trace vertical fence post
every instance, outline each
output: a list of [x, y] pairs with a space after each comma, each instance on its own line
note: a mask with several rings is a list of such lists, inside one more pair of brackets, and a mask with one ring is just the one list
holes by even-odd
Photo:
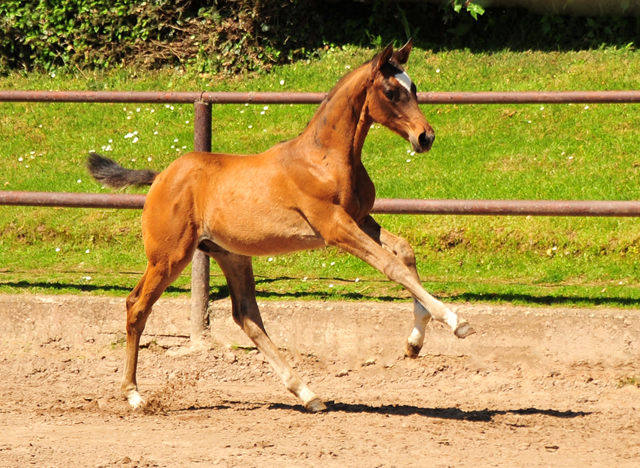
[[[193, 256], [192, 265], [191, 290], [191, 323], [190, 336], [192, 344], [202, 341], [205, 328], [206, 317], [208, 308], [209, 294], [210, 263], [209, 257], [197, 249]], [[208, 103], [202, 102], [194, 102], [194, 151], [211, 151], [211, 132], [212, 120], [211, 107]]]

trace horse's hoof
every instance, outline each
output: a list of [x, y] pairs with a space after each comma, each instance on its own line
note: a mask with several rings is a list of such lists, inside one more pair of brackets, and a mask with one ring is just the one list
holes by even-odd
[[128, 401], [133, 410], [139, 410], [145, 407], [147, 403], [146, 400], [143, 399], [138, 392], [135, 392], [130, 395], [127, 398]]
[[406, 343], [405, 352], [405, 356], [409, 357], [409, 358], [413, 359], [417, 358], [421, 350], [421, 346], [413, 345], [408, 342]]
[[327, 410], [327, 409], [326, 405], [318, 398], [316, 398], [305, 404], [305, 407], [307, 411], [314, 413], [325, 411]]
[[465, 338], [476, 333], [476, 332], [473, 328], [467, 321], [462, 321], [464, 322], [459, 323], [455, 330], [454, 331], [455, 336], [459, 338]]

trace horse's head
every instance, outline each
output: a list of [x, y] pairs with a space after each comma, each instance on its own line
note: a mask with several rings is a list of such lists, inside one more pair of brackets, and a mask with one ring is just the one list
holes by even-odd
[[430, 149], [435, 138], [435, 133], [418, 106], [416, 87], [402, 67], [407, 62], [412, 46], [411, 39], [405, 46], [394, 52], [391, 44], [387, 47], [371, 61], [371, 87], [367, 97], [369, 114], [374, 120], [398, 134], [411, 143], [415, 152], [425, 152]]

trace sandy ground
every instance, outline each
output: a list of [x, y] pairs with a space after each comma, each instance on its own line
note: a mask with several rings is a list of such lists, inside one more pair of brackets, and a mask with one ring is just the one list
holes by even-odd
[[148, 325], [139, 367], [139, 385], [151, 404], [145, 412], [132, 412], [118, 394], [123, 358], [123, 301], [119, 299], [82, 297], [0, 296], [0, 371], [0, 467], [205, 467], [209, 466], [270, 467], [330, 466], [351, 467], [445, 467], [640, 466], [640, 387], [620, 384], [640, 375], [640, 310], [551, 309], [464, 305], [455, 309], [474, 324], [479, 334], [460, 341], [441, 325], [430, 325], [425, 348], [416, 361], [402, 357], [403, 343], [412, 323], [410, 304], [293, 302], [261, 304], [266, 325], [274, 340], [316, 393], [328, 400], [328, 412], [308, 415], [231, 322], [228, 301], [213, 302], [211, 309], [212, 332], [204, 349], [191, 349], [188, 339], [188, 301], [161, 300]]

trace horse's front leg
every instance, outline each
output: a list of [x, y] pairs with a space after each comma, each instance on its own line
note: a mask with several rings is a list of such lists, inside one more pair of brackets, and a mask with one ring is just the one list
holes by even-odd
[[[405, 287], [419, 302], [434, 319], [450, 326], [456, 336], [460, 338], [465, 338], [475, 332], [468, 322], [462, 320], [446, 306], [423, 289], [415, 271], [413, 271], [395, 255], [383, 247], [362, 230], [350, 216], [340, 208], [334, 208], [331, 214], [317, 218], [317, 229], [328, 244], [337, 246], [366, 262], [383, 273], [390, 279]], [[419, 335], [424, 336], [423, 323], [419, 323], [417, 332], [419, 341]], [[422, 321], [429, 321], [425, 317]]]
[[[406, 240], [401, 237], [395, 235], [383, 228], [369, 215], [362, 225], [363, 231], [376, 242], [396, 256], [410, 271], [415, 280], [420, 281], [417, 270], [414, 250]], [[431, 319], [431, 315], [427, 309], [423, 306], [415, 296], [413, 296], [414, 320], [414, 327], [410, 335], [407, 339], [405, 350], [407, 356], [413, 358], [417, 357], [424, 343], [426, 326]]]

